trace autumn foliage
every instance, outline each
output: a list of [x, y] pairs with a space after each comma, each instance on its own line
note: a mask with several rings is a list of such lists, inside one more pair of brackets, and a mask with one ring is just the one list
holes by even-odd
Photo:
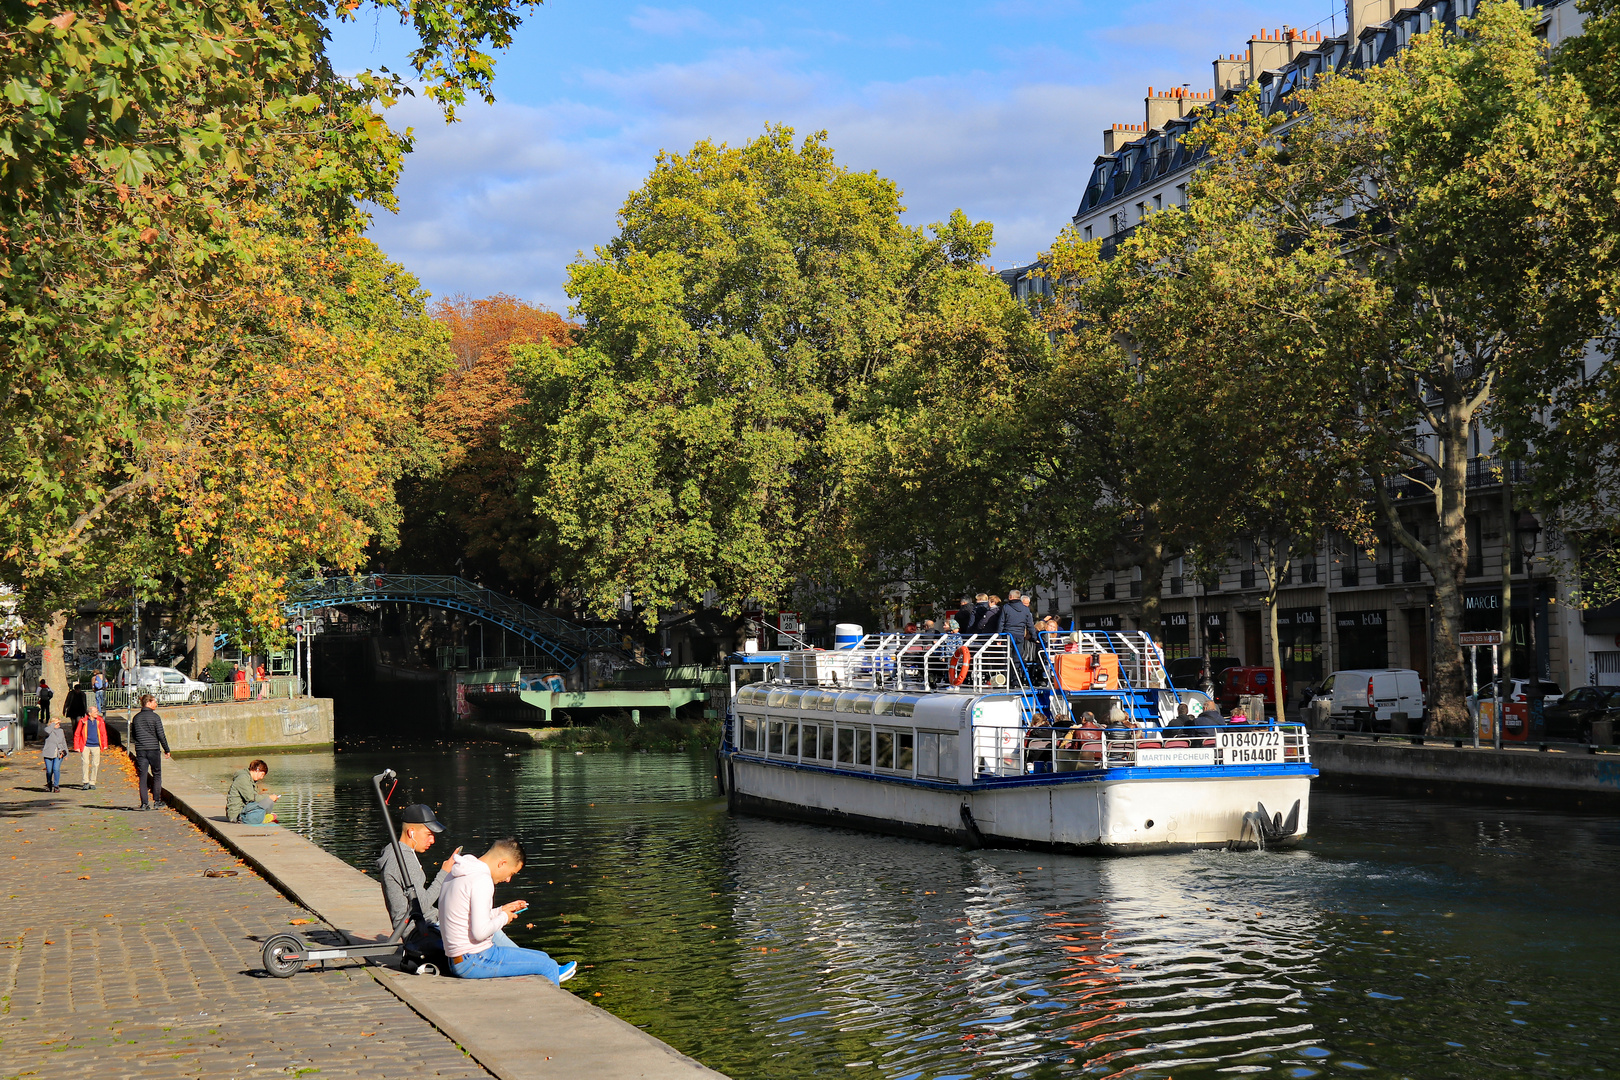
[[520, 396], [512, 380], [514, 347], [541, 342], [561, 349], [573, 345], [576, 328], [553, 311], [505, 294], [478, 299], [459, 296], [436, 303], [433, 316], [447, 332], [456, 367], [446, 375], [424, 416], [424, 429], [441, 454], [442, 470], [430, 480], [408, 483], [402, 495], [405, 512], [401, 549], [393, 556], [408, 568], [453, 569], [490, 584], [533, 595], [535, 580], [546, 568], [543, 550], [535, 546], [535, 520], [527, 500], [519, 495], [519, 460], [502, 446], [503, 431]]

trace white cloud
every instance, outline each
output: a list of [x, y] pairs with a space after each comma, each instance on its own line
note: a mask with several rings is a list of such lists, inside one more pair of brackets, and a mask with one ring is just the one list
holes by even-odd
[[[540, 107], [504, 103], [465, 109], [463, 122], [447, 128], [430, 107], [408, 100], [395, 119], [416, 124], [418, 147], [406, 164], [398, 216], [380, 215], [371, 235], [394, 257], [420, 276], [435, 294], [510, 292], [564, 310], [566, 264], [614, 235], [616, 213], [628, 192], [642, 182], [660, 149], [682, 153], [703, 137], [735, 144], [758, 135], [768, 123], [788, 123], [802, 135], [824, 128], [843, 165], [888, 176], [904, 189], [908, 220], [919, 225], [945, 219], [955, 207], [996, 224], [996, 265], [1028, 262], [1069, 222], [1100, 146], [1101, 129], [1115, 121], [1139, 122], [1147, 84], [1199, 83], [1210, 46], [1247, 15], [1195, 8], [1173, 29], [1147, 23], [1105, 35], [1113, 62], [1094, 66], [1060, 42], [1047, 42], [995, 59], [1002, 69], [856, 84], [820, 68], [794, 49], [723, 48], [689, 62], [573, 70], [569, 94]], [[629, 19], [646, 33], [700, 33], [708, 16], [694, 9], [641, 7]], [[1180, 46], [1199, 56], [1197, 66], [1181, 67]]]

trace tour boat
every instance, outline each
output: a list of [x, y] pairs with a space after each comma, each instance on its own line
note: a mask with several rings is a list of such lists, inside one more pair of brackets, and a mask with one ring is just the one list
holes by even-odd
[[1195, 696], [1171, 686], [1157, 643], [1147, 633], [1074, 632], [1041, 634], [1028, 663], [1007, 635], [881, 634], [860, 636], [850, 648], [739, 655], [731, 668], [731, 693], [721, 752], [721, 780], [733, 810], [964, 845], [1117, 853], [1292, 846], [1307, 833], [1310, 780], [1316, 775], [1303, 726], [1266, 720], [1191, 727], [1176, 707]]

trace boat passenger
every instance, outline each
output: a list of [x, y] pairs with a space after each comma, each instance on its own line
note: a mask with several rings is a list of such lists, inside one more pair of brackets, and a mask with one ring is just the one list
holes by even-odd
[[1030, 607], [1023, 601], [1020, 590], [1009, 590], [1007, 603], [1002, 607], [999, 628], [1000, 632], [1009, 634], [1017, 644], [1022, 645], [1027, 636], [1031, 636], [1033, 629], [1033, 617]]
[[979, 634], [992, 634], [1000, 632], [1003, 614], [1001, 597], [992, 593], [988, 598], [983, 617], [976, 626], [975, 632]]

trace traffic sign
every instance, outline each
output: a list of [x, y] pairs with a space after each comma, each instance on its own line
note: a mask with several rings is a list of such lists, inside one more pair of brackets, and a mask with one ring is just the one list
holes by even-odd
[[1485, 631], [1481, 632], [1460, 632], [1459, 637], [1459, 644], [1463, 646], [1478, 646], [1499, 645], [1503, 643], [1503, 633], [1499, 631]]

